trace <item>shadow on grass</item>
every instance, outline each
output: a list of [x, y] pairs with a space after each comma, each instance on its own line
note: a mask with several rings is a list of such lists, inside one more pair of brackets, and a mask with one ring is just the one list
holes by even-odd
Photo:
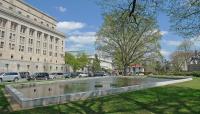
[[[163, 114], [167, 113], [178, 114], [199, 114], [200, 112], [200, 90], [196, 89], [186, 88], [171, 86], [167, 86], [165, 87], [161, 87], [149, 89], [141, 91], [131, 92], [115, 95], [98, 98], [89, 99], [84, 101], [72, 102], [64, 104], [53, 106], [44, 107], [21, 111], [15, 112], [12, 113], [15, 114], [67, 114], [107, 114], [111, 113], [130, 114], [138, 113], [139, 114], [143, 113], [148, 114], [148, 113]], [[1, 103], [2, 107], [7, 105], [7, 103], [3, 104]]]

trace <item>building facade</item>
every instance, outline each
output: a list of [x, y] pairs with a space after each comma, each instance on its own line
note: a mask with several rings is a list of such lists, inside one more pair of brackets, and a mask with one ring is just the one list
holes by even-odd
[[15, 71], [43, 72], [47, 72], [64, 71], [64, 46], [65, 34], [61, 33], [56, 30], [56, 25], [57, 21], [52, 17], [40, 11], [21, 0], [0, 0], [0, 72]]

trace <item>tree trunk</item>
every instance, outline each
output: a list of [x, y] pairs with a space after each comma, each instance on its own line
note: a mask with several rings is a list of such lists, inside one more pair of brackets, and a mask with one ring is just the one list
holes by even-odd
[[126, 65], [124, 65], [123, 74], [125, 76], [127, 76], [127, 70], [128, 66]]

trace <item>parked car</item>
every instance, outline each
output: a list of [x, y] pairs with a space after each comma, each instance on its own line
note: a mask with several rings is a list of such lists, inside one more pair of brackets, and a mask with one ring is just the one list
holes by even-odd
[[50, 73], [49, 75], [50, 79], [63, 78], [63, 76], [64, 78], [63, 73]]
[[39, 72], [41, 73], [36, 73], [32, 74], [28, 80], [32, 80], [30, 79], [37, 80], [46, 80], [50, 79], [49, 74], [45, 72]]
[[6, 73], [0, 73], [0, 82], [7, 81], [14, 81], [15, 82], [19, 80], [20, 78], [20, 77], [19, 73], [15, 72], [8, 72]]
[[96, 77], [97, 76], [106, 76], [105, 72], [96, 72], [92, 75]]
[[21, 78], [25, 78], [29, 77], [30, 73], [28, 72], [19, 72]]
[[73, 78], [75, 78], [79, 76], [80, 72], [72, 72], [71, 74], [70, 72], [70, 77]]
[[71, 77], [71, 73], [70, 72], [66, 72], [64, 73], [63, 74], [64, 78], [70, 78]]
[[79, 77], [88, 77], [88, 73], [81, 73], [80, 72]]

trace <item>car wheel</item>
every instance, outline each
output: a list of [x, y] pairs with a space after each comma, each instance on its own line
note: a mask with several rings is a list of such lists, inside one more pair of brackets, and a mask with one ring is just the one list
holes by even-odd
[[18, 78], [14, 78], [14, 82], [17, 82], [19, 79]]

